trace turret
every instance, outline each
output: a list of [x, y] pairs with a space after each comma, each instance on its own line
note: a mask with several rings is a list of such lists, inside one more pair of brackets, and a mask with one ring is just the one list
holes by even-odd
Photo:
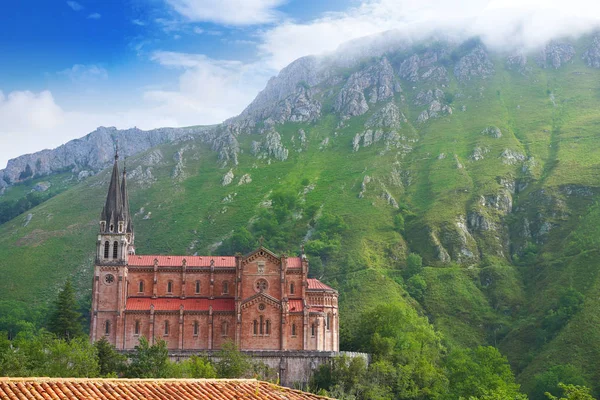
[[125, 224], [125, 230], [129, 245], [128, 254], [130, 255], [135, 254], [134, 241], [134, 234], [133, 219], [131, 215], [130, 210], [128, 195], [126, 173], [126, 167], [124, 166], [121, 184], [122, 205]]

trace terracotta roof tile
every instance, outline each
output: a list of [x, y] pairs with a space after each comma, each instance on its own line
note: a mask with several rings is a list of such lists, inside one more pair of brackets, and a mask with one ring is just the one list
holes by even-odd
[[173, 298], [161, 298], [139, 297], [131, 297], [127, 299], [126, 310], [133, 311], [145, 311], [150, 310], [150, 306], [154, 305], [154, 311], [174, 311], [179, 310], [182, 304], [185, 311], [208, 311], [211, 304], [214, 311], [235, 311], [234, 298], [221, 298], [212, 300], [205, 298], [189, 298], [185, 299]]
[[302, 266], [302, 261], [300, 257], [291, 257], [287, 258], [287, 267], [290, 268], [301, 268]]
[[326, 290], [335, 291], [335, 290], [319, 281], [319, 280], [311, 278], [309, 278], [308, 280], [307, 278], [308, 288], [309, 290], [313, 289], [320, 290]]
[[326, 399], [327, 398], [309, 393], [282, 387], [269, 383], [255, 380], [231, 379], [99, 379], [73, 378], [0, 378], [0, 400], [9, 399], [28, 400], [32, 399], [53, 400], [135, 400], [141, 399], [150, 400], [157, 400], [176, 399], [181, 400], [204, 399], [212, 399], [216, 400], [229, 399], [308, 400]]
[[300, 312], [304, 310], [303, 304], [303, 300], [301, 299], [290, 299], [288, 304], [289, 306], [289, 311], [292, 312]]
[[186, 262], [186, 267], [210, 267], [211, 263], [213, 259], [215, 267], [236, 267], [236, 257], [232, 256], [176, 256], [154, 255], [134, 255], [129, 257], [128, 262], [128, 266], [154, 266], [154, 261], [158, 259], [158, 267], [181, 267], [185, 258]]

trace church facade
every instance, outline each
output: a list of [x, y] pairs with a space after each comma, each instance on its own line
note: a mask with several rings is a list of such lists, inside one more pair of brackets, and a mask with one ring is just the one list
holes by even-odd
[[203, 350], [217, 350], [227, 341], [233, 341], [241, 351], [322, 351], [335, 352], [339, 351], [338, 292], [316, 279], [308, 278], [309, 263], [305, 256], [291, 257], [275, 254], [262, 246], [249, 254], [232, 256], [213, 256], [137, 255], [134, 246], [135, 238], [127, 191], [126, 172], [120, 175], [117, 156], [116, 155], [105, 205], [100, 216], [100, 231], [98, 235], [93, 284], [90, 336], [93, 342], [104, 337], [119, 350], [131, 350], [137, 345], [141, 336], [148, 338], [151, 344], [160, 339], [165, 340], [170, 351]]

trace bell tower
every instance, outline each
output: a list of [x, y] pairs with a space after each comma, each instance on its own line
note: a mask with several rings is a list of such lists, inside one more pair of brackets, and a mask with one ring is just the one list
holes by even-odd
[[118, 151], [116, 151], [107, 197], [100, 216], [96, 250], [92, 303], [92, 313], [90, 335], [92, 342], [104, 337], [118, 349], [122, 348], [122, 335], [117, 335], [117, 332], [122, 332], [127, 290], [128, 260], [129, 255], [135, 255], [133, 222], [130, 213], [125, 168], [121, 180], [118, 165]]

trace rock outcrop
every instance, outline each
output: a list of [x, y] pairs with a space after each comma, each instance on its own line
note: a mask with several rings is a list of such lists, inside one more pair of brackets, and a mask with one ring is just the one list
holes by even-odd
[[568, 43], [561, 43], [552, 41], [541, 51], [536, 61], [540, 67], [544, 68], [553, 67], [554, 69], [558, 69], [567, 62], [571, 60], [575, 54], [575, 50], [572, 44]]
[[589, 67], [596, 68], [600, 68], [600, 35], [596, 35], [593, 39], [591, 44], [589, 48], [583, 53], [582, 58], [586, 63]]
[[478, 44], [465, 55], [459, 59], [454, 68], [454, 74], [459, 81], [464, 83], [474, 78], [478, 78], [485, 79], [494, 74], [494, 66], [482, 44]]
[[282, 143], [280, 134], [276, 131], [272, 130], [267, 133], [266, 134], [261, 142], [253, 141], [251, 145], [251, 153], [258, 158], [265, 158], [272, 157], [280, 161], [285, 161], [288, 157], [289, 151]]
[[439, 65], [440, 60], [447, 56], [447, 50], [444, 48], [434, 50], [428, 50], [421, 54], [415, 54], [404, 60], [401, 64], [398, 73], [400, 77], [412, 82], [427, 81], [444, 84], [448, 82], [448, 73], [446, 69], [443, 65]]
[[368, 111], [369, 107], [368, 103], [375, 103], [386, 100], [394, 96], [394, 94], [402, 91], [401, 87], [394, 74], [393, 69], [389, 61], [384, 57], [378, 62], [352, 74], [348, 79], [338, 94], [334, 107], [335, 111], [343, 118], [361, 115]]

